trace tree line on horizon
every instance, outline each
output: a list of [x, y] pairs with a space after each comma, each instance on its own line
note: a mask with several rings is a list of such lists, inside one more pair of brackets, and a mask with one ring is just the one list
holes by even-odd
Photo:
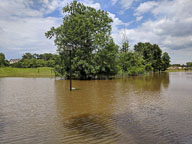
[[15, 63], [9, 65], [12, 67], [21, 68], [30, 68], [45, 67], [54, 67], [57, 61], [58, 57], [58, 55], [49, 53], [40, 54], [36, 54], [26, 53], [22, 56], [22, 59]]

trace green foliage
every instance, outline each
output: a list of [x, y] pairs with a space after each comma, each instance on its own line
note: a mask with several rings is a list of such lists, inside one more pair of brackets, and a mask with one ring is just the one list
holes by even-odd
[[138, 54], [133, 52], [122, 52], [124, 53], [120, 53], [120, 66], [123, 72], [123, 73], [127, 73], [129, 75], [134, 75], [143, 74], [145, 70], [144, 61], [142, 58], [143, 57], [138, 56]]
[[72, 65], [73, 77], [81, 79], [87, 79], [96, 77], [98, 75], [113, 75], [117, 73], [116, 59], [117, 57], [118, 47], [114, 43], [110, 35], [111, 31], [111, 25], [112, 19], [108, 15], [108, 13], [102, 10], [97, 10], [93, 8], [86, 6], [79, 2], [75, 1], [63, 8], [65, 15], [63, 19], [63, 24], [56, 28], [52, 27], [50, 31], [45, 34], [48, 39], [54, 37], [55, 39], [54, 41], [56, 46], [58, 47], [58, 51], [60, 54], [61, 61], [60, 62], [56, 69], [60, 75], [68, 77], [69, 71], [69, 55], [66, 49], [70, 43], [73, 47], [72, 54]]
[[22, 57], [23, 61], [25, 59], [32, 59], [33, 57], [34, 56], [30, 53], [25, 53]]
[[22, 57], [22, 59], [18, 62], [10, 65], [13, 67], [20, 68], [29, 68], [44, 67], [55, 67], [56, 61], [58, 64], [58, 55], [52, 54], [51, 53], [37, 54], [25, 53]]
[[151, 65], [151, 63], [147, 63], [146, 65], [145, 63], [145, 70], [146, 72], [150, 72], [154, 70], [153, 69]]
[[176, 67], [182, 67], [182, 65], [180, 64], [172, 64], [169, 66]]
[[117, 74], [117, 73], [119, 70], [117, 58], [118, 54], [118, 46], [114, 43], [112, 39], [111, 40], [106, 47], [98, 51], [98, 53], [96, 55], [95, 61], [97, 61], [97, 68], [96, 70], [98, 75], [113, 75]]
[[187, 67], [192, 67], [192, 62], [188, 62], [186, 63]]
[[162, 70], [165, 71], [170, 65], [170, 58], [167, 52], [165, 52], [164, 54], [163, 52], [162, 61]]
[[5, 55], [2, 53], [0, 53], [0, 67], [8, 66], [9, 64], [7, 60], [5, 59]]
[[3, 67], [5, 64], [5, 55], [2, 53], [0, 53], [0, 67]]
[[[153, 44], [153, 45], [148, 42], [147, 43], [143, 43], [139, 42], [141, 43], [136, 44], [134, 47], [135, 52], [139, 54], [139, 56], [143, 57], [144, 61], [145, 59], [146, 70], [149, 71], [151, 69], [154, 71], [159, 71], [163, 70], [163, 71], [167, 69], [170, 63], [170, 58], [168, 54], [169, 53], [164, 53], [162, 57], [162, 51], [158, 45], [157, 44]], [[151, 66], [152, 68], [150, 68], [150, 64]]]
[[130, 45], [129, 47], [129, 43], [130, 42], [127, 41], [123, 42], [123, 43], [121, 51], [124, 52], [128, 52]]

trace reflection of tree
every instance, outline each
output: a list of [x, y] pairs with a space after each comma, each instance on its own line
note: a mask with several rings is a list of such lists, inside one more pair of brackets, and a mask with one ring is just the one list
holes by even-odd
[[149, 91], [153, 92], [157, 91], [161, 91], [162, 86], [164, 88], [168, 88], [170, 82], [169, 77], [169, 73], [163, 72], [165, 73], [154, 73], [146, 76], [136, 77], [132, 77], [128, 79], [134, 87], [136, 89], [140, 89], [144, 91]]
[[117, 108], [116, 111], [122, 111], [122, 109], [128, 111], [132, 111], [132, 107], [135, 112], [136, 107], [137, 108], [141, 109], [145, 106], [153, 105], [155, 103], [159, 104], [158, 103], [160, 102], [161, 96], [164, 90], [168, 88], [170, 82], [169, 79], [169, 73], [155, 73], [148, 75], [144, 76], [130, 77], [126, 79], [122, 79], [118, 81], [118, 85], [117, 86], [119, 90], [117, 94], [116, 101]]
[[109, 115], [114, 112], [113, 111], [114, 96], [115, 86], [114, 82], [109, 80], [110, 81], [73, 81], [73, 83], [74, 87], [79, 88], [81, 88], [71, 92], [68, 89], [68, 81], [57, 81], [56, 79], [55, 83], [56, 103], [57, 107], [57, 111], [65, 118], [73, 116], [76, 116], [84, 114], [96, 114], [103, 113], [107, 115]]
[[[70, 92], [67, 86], [69, 85], [68, 81], [55, 81], [55, 88], [57, 112], [63, 126], [62, 129], [64, 136], [63, 141], [71, 143], [75, 142], [79, 143], [90, 142], [100, 143], [104, 142], [121, 143], [125, 142], [124, 139], [129, 139], [133, 144], [133, 141], [142, 143], [145, 138], [147, 142], [151, 140], [151, 136], [156, 128], [150, 129], [151, 124], [157, 124], [156, 117], [161, 119], [161, 108], [154, 105], [159, 102], [160, 93], [163, 88], [168, 88], [169, 84], [169, 73], [165, 73], [157, 74], [159, 73], [150, 75], [135, 77], [130, 77], [126, 79], [116, 80], [92, 81], [73, 81], [74, 87], [81, 89]], [[139, 137], [138, 134], [144, 134], [148, 129], [151, 130], [149, 135], [143, 137]], [[126, 136], [126, 138], [123, 136], [122, 131]], [[150, 124], [147, 122], [152, 121]], [[139, 120], [142, 123], [138, 123]], [[119, 128], [121, 129], [119, 132]]]
[[100, 81], [73, 81], [73, 84], [76, 88], [80, 87], [81, 89], [74, 91], [70, 92], [67, 88], [68, 84], [68, 81], [55, 81], [56, 104], [57, 108], [58, 115], [61, 120], [63, 124], [63, 128], [62, 130], [64, 135], [63, 140], [64, 143], [83, 143], [88, 142], [103, 143], [101, 142], [115, 143], [123, 140], [122, 135], [117, 129], [115, 122], [112, 118], [114, 112], [114, 108], [115, 98], [114, 94], [116, 90], [116, 81], [110, 80]]

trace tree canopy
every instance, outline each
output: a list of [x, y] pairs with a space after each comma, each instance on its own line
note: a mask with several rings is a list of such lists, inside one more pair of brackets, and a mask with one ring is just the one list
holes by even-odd
[[162, 57], [162, 51], [158, 45], [156, 44], [152, 44], [148, 42], [144, 43], [140, 42], [134, 46], [135, 53], [136, 51], [139, 55], [140, 56], [145, 60], [145, 64], [149, 65], [148, 66], [147, 69], [149, 69], [150, 65], [153, 71], [158, 71], [165, 70], [169, 67], [170, 63], [170, 58], [168, 54], [168, 53], [165, 52]]
[[[56, 28], [52, 27], [51, 30], [46, 33], [47, 38], [55, 38], [54, 42], [57, 47], [61, 57], [62, 64], [60, 64], [60, 74], [62, 71], [62, 75], [66, 75], [69, 70], [69, 58], [66, 49], [69, 43], [73, 46], [72, 55], [72, 66], [74, 76], [82, 79], [86, 79], [91, 76], [92, 77], [102, 74], [108, 72], [111, 74], [115, 74], [117, 70], [114, 64], [115, 59], [116, 61], [116, 56], [118, 49], [110, 35], [111, 33], [111, 27], [110, 23], [114, 21], [108, 16], [108, 13], [102, 10], [97, 10], [88, 6], [86, 6], [79, 2], [74, 1], [62, 9], [65, 15], [63, 19], [63, 24]], [[102, 56], [105, 55], [105, 57]]]

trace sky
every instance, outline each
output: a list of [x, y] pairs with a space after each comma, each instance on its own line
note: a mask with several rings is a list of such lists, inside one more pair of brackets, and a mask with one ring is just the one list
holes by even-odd
[[[134, 45], [140, 42], [148, 42], [159, 45], [163, 52], [167, 52], [170, 55], [172, 64], [177, 63], [184, 64], [187, 62], [192, 61], [192, 0], [77, 0], [89, 6], [107, 11], [112, 19], [113, 19], [111, 36], [113, 37], [116, 44], [121, 45], [123, 37], [125, 34], [130, 44], [130, 49], [133, 49]], [[62, 12], [62, 8], [74, 0], [0, 0], [0, 52], [3, 52], [8, 60], [14, 58], [21, 58], [23, 54], [27, 52], [34, 53], [56, 53], [57, 48], [54, 44], [54, 39], [49, 40], [45, 36], [45, 34], [52, 26], [57, 27], [62, 24], [62, 19], [64, 15]]]

